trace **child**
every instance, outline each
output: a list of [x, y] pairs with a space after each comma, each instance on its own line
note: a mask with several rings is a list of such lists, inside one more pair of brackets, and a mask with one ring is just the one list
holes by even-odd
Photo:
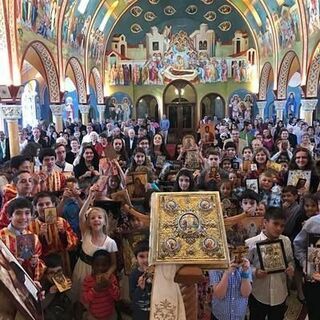
[[232, 196], [232, 182], [228, 180], [223, 180], [221, 183], [219, 193], [220, 191], [220, 197], [222, 205], [223, 213], [224, 217], [228, 217], [236, 215], [238, 212], [238, 203]]
[[132, 303], [132, 307], [133, 311], [132, 320], [148, 320], [150, 312], [151, 293], [152, 283], [150, 278], [148, 275], [148, 262], [149, 246], [148, 241], [143, 240], [137, 243], [134, 249], [134, 253], [137, 260], [138, 267], [132, 271], [130, 275], [129, 282], [129, 288], [130, 296]]
[[[285, 217], [280, 208], [269, 208], [266, 213], [264, 219], [264, 230], [258, 235], [246, 240], [246, 244], [249, 248], [249, 259], [253, 267], [252, 269], [253, 275], [252, 293], [249, 299], [250, 316], [250, 320], [264, 320], [267, 315], [269, 320], [278, 319], [280, 320], [284, 318], [286, 307], [285, 303], [288, 294], [287, 287], [287, 275], [292, 278], [294, 271], [294, 261], [290, 238], [282, 235], [285, 223]], [[278, 238], [282, 240], [286, 257], [288, 263], [288, 267], [285, 272], [269, 274], [261, 268], [257, 252], [257, 243], [262, 241], [273, 240], [278, 240]]]
[[77, 178], [71, 177], [66, 180], [67, 187], [65, 189], [60, 202], [57, 207], [58, 215], [64, 218], [70, 225], [74, 233], [80, 238], [79, 217], [79, 213], [82, 206], [83, 202], [80, 197], [81, 192], [78, 183]]
[[248, 298], [251, 292], [251, 279], [252, 277], [250, 267], [250, 262], [246, 259], [243, 259], [241, 265], [233, 261], [229, 269], [225, 271], [209, 271], [210, 283], [213, 287], [212, 309], [213, 319], [216, 320], [225, 320], [236, 319], [243, 320], [245, 316], [248, 302]]
[[277, 192], [273, 192], [273, 185], [275, 176], [273, 172], [269, 170], [268, 170], [261, 172], [259, 179], [259, 185], [261, 196], [262, 201], [266, 203], [267, 207], [276, 207], [281, 204], [280, 194]]
[[[320, 215], [316, 215], [308, 219], [304, 225], [302, 229], [295, 239], [293, 243], [295, 252], [295, 258], [299, 261], [300, 265], [306, 273], [306, 261], [308, 246], [308, 238], [309, 234], [320, 234]], [[320, 293], [320, 273], [314, 273], [312, 277], [314, 281], [305, 281], [304, 286], [304, 293], [308, 310], [308, 314], [309, 320], [316, 320], [320, 319], [319, 297]]]
[[253, 216], [255, 216], [256, 208], [257, 210], [257, 205], [259, 201], [259, 195], [255, 192], [251, 190], [245, 190], [242, 194], [240, 198], [241, 203], [241, 207], [243, 211], [246, 215]]
[[72, 281], [73, 285], [72, 289], [73, 293], [73, 301], [78, 302], [81, 295], [81, 285], [83, 282], [84, 278], [92, 273], [92, 257], [95, 251], [102, 249], [106, 250], [110, 253], [111, 259], [110, 266], [106, 273], [106, 281], [116, 269], [116, 252], [118, 251], [116, 242], [108, 236], [108, 217], [106, 211], [98, 207], [89, 207], [92, 203], [98, 190], [98, 186], [95, 185], [90, 188], [89, 194], [79, 214], [80, 218], [80, 227], [82, 238], [82, 246], [80, 252], [80, 256], [76, 264], [73, 274]]
[[55, 274], [62, 272], [62, 261], [61, 257], [57, 254], [51, 254], [44, 258], [44, 260], [47, 268], [41, 281], [42, 288], [45, 292], [45, 298], [42, 302], [42, 306], [44, 310], [44, 320], [54, 320], [59, 319], [64, 320], [68, 320], [72, 318], [72, 306], [70, 296], [70, 290], [59, 292], [56, 286], [53, 281], [53, 278]]
[[92, 274], [86, 276], [83, 282], [82, 299], [83, 303], [88, 307], [88, 320], [102, 319], [105, 320], [113, 320], [117, 319], [115, 308], [115, 302], [120, 299], [120, 289], [114, 274], [108, 275], [106, 278], [105, 275], [111, 267], [111, 254], [105, 250], [98, 250], [93, 254], [92, 261]]
[[298, 191], [296, 187], [289, 185], [290, 186], [285, 186], [282, 191], [282, 207], [286, 220], [285, 226], [283, 234], [287, 236], [293, 241], [293, 240], [297, 233], [292, 236], [296, 222], [298, 218], [300, 215], [301, 208], [297, 201], [298, 199]]
[[68, 251], [72, 250], [77, 246], [78, 238], [67, 221], [61, 217], [57, 217], [56, 223], [47, 223], [45, 219], [45, 209], [56, 207], [55, 198], [51, 193], [45, 192], [39, 192], [34, 198], [33, 203], [38, 215], [38, 217], [30, 222], [28, 229], [38, 236], [43, 248], [43, 256], [46, 256], [52, 253], [58, 253], [62, 255], [63, 263], [63, 268], [67, 275], [71, 275], [71, 270], [69, 260]]
[[192, 171], [189, 170], [185, 168], [182, 168], [178, 173], [176, 177], [175, 183], [173, 189], [174, 192], [186, 192], [195, 191], [194, 180], [193, 176]]
[[220, 182], [221, 178], [227, 178], [227, 173], [219, 167], [220, 161], [220, 152], [216, 151], [212, 148], [211, 148], [207, 150], [205, 159], [207, 164], [200, 174], [198, 185], [199, 189], [204, 190], [210, 191], [214, 191], [218, 190], [218, 183]]
[[9, 217], [10, 222], [8, 226], [0, 231], [0, 238], [10, 250], [14, 256], [18, 259], [21, 264], [28, 273], [33, 280], [39, 281], [43, 274], [45, 269], [45, 265], [43, 261], [39, 258], [42, 254], [42, 247], [40, 242], [38, 236], [34, 234], [34, 255], [29, 259], [24, 260], [18, 257], [17, 247], [16, 242], [17, 242], [16, 237], [20, 235], [33, 234], [27, 230], [29, 224], [31, 220], [32, 212], [32, 205], [28, 199], [22, 198], [16, 198], [11, 201], [9, 205], [7, 210]]

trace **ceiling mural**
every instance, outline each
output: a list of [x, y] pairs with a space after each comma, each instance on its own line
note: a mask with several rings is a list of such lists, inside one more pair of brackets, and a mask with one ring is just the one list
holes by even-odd
[[98, 4], [99, 4], [100, 0], [71, 0], [66, 8], [62, 26], [62, 52], [67, 61], [68, 58], [73, 56], [78, 58], [83, 65], [84, 63], [84, 52], [85, 48], [86, 40], [88, 36], [89, 28], [91, 21]]
[[[136, 44], [144, 40], [145, 33], [150, 32], [152, 26], [156, 26], [160, 31], [167, 25], [171, 25], [173, 34], [182, 30], [190, 34], [199, 27], [200, 23], [207, 23], [209, 28], [215, 30], [216, 34], [216, 38], [223, 42], [231, 41], [236, 30], [246, 31], [249, 35], [250, 46], [254, 44], [251, 36], [250, 38], [250, 31], [243, 19], [233, 7], [222, 0], [208, 1], [198, 1], [192, 0], [178, 1], [169, 3], [164, 1], [151, 1], [145, 0], [136, 2], [123, 15], [118, 21], [111, 34], [125, 34], [129, 44]], [[108, 49], [110, 48], [110, 40], [109, 42]]]
[[[88, 72], [94, 66], [100, 67], [104, 57], [108, 82], [115, 85], [122, 83], [153, 84], [163, 84], [181, 76], [199, 83], [207, 83], [230, 80], [238, 82], [250, 81], [258, 66], [258, 56], [262, 64], [267, 61], [280, 63], [283, 56], [288, 50], [295, 49], [301, 61], [303, 54], [302, 30], [299, 10], [305, 9], [309, 51], [313, 49], [320, 37], [320, 0], [307, 0], [300, 2], [296, 0], [195, 0], [174, 1], [154, 0], [31, 0], [15, 0], [17, 16], [17, 32], [19, 49], [22, 55], [30, 41], [41, 40], [57, 59], [57, 34], [61, 33], [63, 58], [67, 60], [72, 56], [77, 57]], [[59, 19], [62, 23], [58, 30]]]
[[45, 43], [53, 53], [57, 52], [56, 44], [58, 25], [58, 19], [62, 2], [62, 0], [44, 1], [15, 0], [16, 2], [16, 19], [20, 52], [22, 55], [25, 49], [31, 41], [39, 40]]

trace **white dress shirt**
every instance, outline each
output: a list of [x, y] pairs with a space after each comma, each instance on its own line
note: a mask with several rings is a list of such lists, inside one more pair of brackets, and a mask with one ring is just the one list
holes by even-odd
[[[266, 277], [257, 279], [255, 276], [256, 269], [261, 269], [260, 263], [257, 251], [257, 246], [255, 245], [259, 242], [268, 240], [267, 236], [262, 232], [260, 234], [254, 237], [247, 239], [245, 242], [249, 249], [249, 259], [252, 265], [253, 277], [252, 289], [252, 293], [256, 300], [266, 305], [275, 306], [283, 303], [286, 299], [288, 294], [287, 285], [287, 277], [285, 272], [274, 273], [268, 274]], [[288, 265], [294, 267], [294, 261], [291, 243], [290, 239], [284, 235], [280, 235], [279, 239], [283, 241], [284, 248]]]

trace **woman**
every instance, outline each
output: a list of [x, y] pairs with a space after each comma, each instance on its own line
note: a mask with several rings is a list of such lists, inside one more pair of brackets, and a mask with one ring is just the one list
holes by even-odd
[[[316, 172], [312, 157], [312, 155], [308, 149], [301, 147], [299, 147], [294, 151], [293, 156], [289, 164], [289, 171], [292, 170], [296, 170], [311, 171], [310, 188], [309, 192], [314, 193], [318, 190], [317, 189], [319, 184], [319, 177]], [[300, 194], [305, 192], [309, 190], [300, 190]], [[288, 179], [287, 176], [285, 180], [286, 183]]]
[[74, 173], [76, 178], [80, 180], [83, 179], [87, 178], [91, 178], [99, 175], [99, 159], [93, 146], [89, 145], [85, 145], [87, 146], [84, 146], [81, 154], [79, 162], [74, 168]]
[[125, 170], [127, 165], [127, 160], [128, 160], [123, 139], [118, 137], [113, 139], [112, 146], [115, 151], [117, 155], [117, 160], [123, 170]]
[[[152, 146], [150, 152], [151, 160], [155, 167], [161, 169], [165, 160], [168, 158], [168, 154], [165, 146], [163, 137], [160, 133], [156, 133], [153, 138], [152, 143], [153, 141]], [[161, 161], [159, 160], [162, 159]]]
[[273, 139], [271, 133], [272, 132], [268, 129], [264, 129], [263, 132], [263, 138], [262, 142], [263, 146], [264, 147], [270, 152], [272, 152], [274, 147], [274, 144]]
[[126, 171], [125, 175], [129, 174], [133, 172], [143, 171], [143, 170], [147, 171], [148, 178], [148, 182], [153, 182], [152, 164], [146, 156], [145, 151], [141, 147], [137, 147], [134, 151], [132, 158], [132, 160], [127, 170]]

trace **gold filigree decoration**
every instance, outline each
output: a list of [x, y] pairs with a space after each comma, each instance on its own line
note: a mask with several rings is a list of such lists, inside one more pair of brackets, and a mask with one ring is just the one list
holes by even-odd
[[176, 318], [176, 314], [175, 316], [176, 310], [176, 306], [171, 303], [166, 299], [162, 301], [161, 300], [159, 304], [155, 304], [155, 311], [153, 317], [156, 320], [175, 320]]

